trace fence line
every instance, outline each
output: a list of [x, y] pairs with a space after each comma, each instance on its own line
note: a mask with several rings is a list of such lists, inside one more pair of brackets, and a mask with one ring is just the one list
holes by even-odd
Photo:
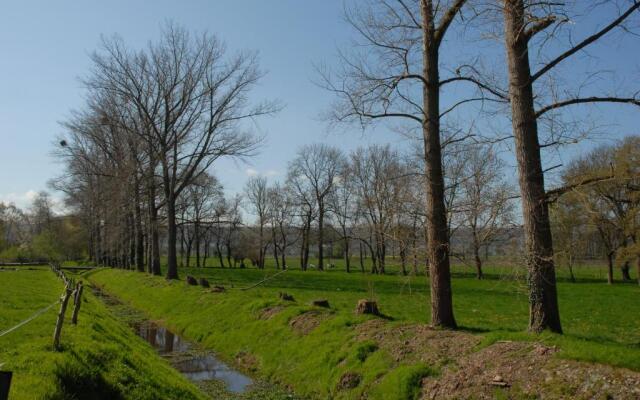
[[241, 288], [240, 290], [248, 290], [258, 286], [267, 281], [283, 273], [288, 271], [288, 269], [284, 269], [284, 270], [278, 272], [265, 278], [262, 280], [250, 286], [245, 288]]
[[0, 332], [0, 337], [1, 337], [11, 332], [16, 330], [29, 322], [33, 320], [47, 311], [59, 302], [58, 300], [53, 303], [45, 307], [13, 327], [6, 330], [2, 332]]

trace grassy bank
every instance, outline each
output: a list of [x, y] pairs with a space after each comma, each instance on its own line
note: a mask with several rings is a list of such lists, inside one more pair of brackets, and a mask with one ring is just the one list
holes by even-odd
[[[69, 323], [71, 312], [67, 309], [67, 317], [62, 333], [62, 351], [53, 351], [51, 341], [58, 308], [57, 304], [39, 317], [21, 328], [0, 338], [0, 362], [2, 370], [14, 371], [10, 399], [197, 399], [201, 398], [196, 388], [173, 369], [127, 327], [115, 319], [100, 301], [95, 298], [89, 290], [85, 290], [78, 325], [74, 326]], [[58, 299], [64, 289], [61, 281], [45, 267], [38, 270], [0, 271], [0, 331], [13, 326]]]
[[[172, 329], [217, 351], [223, 356], [276, 381], [292, 385], [298, 393], [320, 398], [330, 397], [356, 399], [365, 393], [371, 398], [412, 398], [423, 376], [437, 374], [446, 358], [432, 364], [398, 361], [393, 354], [370, 341], [362, 340], [362, 327], [369, 318], [353, 315], [356, 299], [370, 297], [377, 300], [390, 326], [427, 322], [429, 317], [427, 283], [424, 277], [376, 276], [342, 272], [288, 271], [254, 289], [240, 290], [276, 272], [272, 270], [203, 268], [181, 270], [182, 277], [188, 274], [209, 279], [212, 283], [225, 285], [228, 289], [225, 293], [212, 293], [197, 287], [187, 287], [183, 281], [168, 282], [164, 278], [116, 270], [105, 270], [92, 274], [90, 279], [135, 307], [145, 311], [151, 318], [161, 320]], [[560, 283], [559, 290], [565, 336], [547, 335], [536, 337], [523, 333], [527, 324], [527, 307], [526, 288], [521, 281], [495, 278], [482, 281], [461, 277], [454, 279], [454, 299], [457, 319], [463, 330], [478, 335], [481, 346], [503, 339], [520, 340], [539, 340], [560, 347], [559, 356], [614, 365], [640, 371], [640, 320], [635, 316], [640, 303], [639, 288], [632, 285], [607, 286], [601, 283]], [[361, 382], [353, 389], [344, 389], [343, 381], [348, 374], [356, 374]], [[332, 307], [326, 310], [308, 306], [310, 300], [325, 297]], [[280, 301], [277, 295], [282, 291], [292, 294], [297, 302]]]

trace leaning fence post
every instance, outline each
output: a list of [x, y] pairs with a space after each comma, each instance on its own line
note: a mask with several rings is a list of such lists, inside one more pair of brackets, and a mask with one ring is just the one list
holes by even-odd
[[65, 292], [61, 298], [61, 305], [56, 324], [54, 335], [53, 345], [55, 350], [59, 350], [59, 342], [65, 314], [68, 302], [72, 292], [72, 291], [68, 284], [65, 288]]
[[78, 282], [75, 293], [74, 300], [74, 308], [72, 316], [72, 324], [76, 325], [77, 323], [77, 319], [80, 308], [82, 297], [83, 286], [82, 282]]

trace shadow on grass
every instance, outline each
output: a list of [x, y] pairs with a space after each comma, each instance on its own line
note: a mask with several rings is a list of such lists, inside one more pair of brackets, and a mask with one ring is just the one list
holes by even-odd
[[98, 370], [87, 363], [80, 361], [79, 357], [74, 353], [72, 353], [73, 359], [56, 364], [55, 376], [56, 390], [45, 398], [48, 400], [61, 400], [65, 399], [88, 400], [120, 400], [125, 398], [117, 387], [106, 380]]

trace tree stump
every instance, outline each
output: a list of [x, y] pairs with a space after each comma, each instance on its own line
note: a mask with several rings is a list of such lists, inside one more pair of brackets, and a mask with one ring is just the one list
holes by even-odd
[[314, 306], [328, 308], [330, 307], [329, 304], [328, 300], [324, 299], [316, 299], [318, 300], [313, 300], [311, 304]]
[[197, 279], [192, 276], [187, 276], [186, 279], [186, 281], [188, 285], [197, 286], [198, 284]]
[[375, 301], [373, 301], [365, 299], [360, 299], [357, 303], [356, 310], [356, 314], [370, 314], [379, 316], [380, 314], [377, 304]]
[[280, 292], [279, 294], [279, 298], [286, 301], [295, 301], [293, 296], [289, 294], [284, 292]]
[[206, 278], [200, 278], [199, 281], [200, 286], [205, 287], [203, 288], [208, 288], [211, 286]]

